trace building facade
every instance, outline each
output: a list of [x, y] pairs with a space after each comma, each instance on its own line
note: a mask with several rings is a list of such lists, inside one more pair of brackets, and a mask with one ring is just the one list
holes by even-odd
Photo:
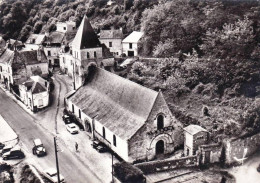
[[118, 29], [120, 30], [101, 30], [100, 34], [100, 38], [99, 39], [101, 43], [106, 45], [107, 48], [109, 48], [110, 52], [113, 53], [114, 56], [120, 56], [122, 53], [122, 46], [123, 34], [122, 29]]
[[23, 82], [25, 82], [29, 77], [38, 75], [43, 77], [47, 77], [49, 73], [49, 70], [46, 56], [43, 50], [39, 49], [39, 50], [24, 51], [20, 51], [7, 49], [1, 54], [0, 59], [0, 70], [1, 80], [6, 86], [9, 90], [13, 87], [17, 86]]
[[26, 39], [25, 45], [25, 49], [28, 50], [37, 50], [41, 47], [43, 42], [44, 42], [45, 38], [45, 34], [31, 34], [27, 40]]
[[43, 108], [47, 107], [49, 104], [49, 82], [46, 80], [45, 80], [39, 76], [31, 76], [30, 79], [19, 85], [20, 97], [21, 101], [29, 108], [33, 111], [36, 111]]
[[160, 157], [173, 152], [179, 145], [183, 144], [182, 125], [174, 117], [168, 107], [161, 92], [157, 92], [149, 89], [102, 69], [93, 66], [89, 68], [89, 72], [84, 86], [77, 90], [75, 94], [68, 98], [66, 104], [69, 111], [75, 115], [89, 133], [91, 133], [93, 138], [101, 141], [126, 161], [130, 162], [142, 160], [150, 160], [160, 156]]
[[123, 53], [130, 57], [131, 56], [138, 56], [138, 44], [144, 33], [142, 32], [133, 31], [132, 33], [125, 38], [122, 42], [123, 49]]
[[186, 156], [190, 156], [195, 155], [200, 145], [204, 145], [208, 143], [208, 135], [209, 135], [207, 131], [203, 128], [197, 125], [190, 125], [184, 128], [184, 155]]

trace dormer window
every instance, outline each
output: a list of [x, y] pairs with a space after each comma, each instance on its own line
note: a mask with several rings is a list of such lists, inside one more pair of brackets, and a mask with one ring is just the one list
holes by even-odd
[[161, 114], [157, 116], [157, 129], [159, 130], [164, 128], [164, 116]]

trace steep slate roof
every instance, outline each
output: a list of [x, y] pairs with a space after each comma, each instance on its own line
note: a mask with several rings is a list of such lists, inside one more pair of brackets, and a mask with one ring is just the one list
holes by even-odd
[[96, 119], [115, 134], [121, 138], [126, 140], [131, 138], [145, 123], [148, 117], [156, 99], [159, 93], [131, 81], [109, 72], [104, 70], [100, 68], [95, 68], [89, 75], [91, 76], [88, 80], [86, 84], [79, 89], [69, 100], [78, 107], [86, 114], [92, 118], [96, 117]]
[[33, 94], [35, 94], [47, 91], [47, 87], [45, 85], [45, 80], [43, 79], [39, 76], [31, 76], [30, 79], [23, 83], [23, 86], [24, 84], [27, 88], [27, 92], [29, 90], [31, 90]]
[[132, 33], [125, 38], [122, 42], [125, 43], [137, 43], [143, 35], [145, 33], [141, 32], [133, 31]]
[[207, 130], [198, 125], [190, 125], [186, 127], [185, 126], [184, 130], [192, 135], [194, 135], [199, 132], [203, 131], [207, 132]]
[[25, 43], [30, 44], [37, 44], [38, 45], [43, 43], [41, 42], [43, 42], [45, 38], [45, 34], [31, 34], [28, 39], [27, 39]]
[[123, 34], [122, 30], [118, 29], [119, 30], [101, 30], [100, 33], [100, 39], [123, 39]]
[[94, 31], [87, 17], [85, 15], [79, 27], [76, 35], [71, 45], [77, 49], [93, 48], [100, 47], [100, 43], [95, 32]]
[[36, 64], [39, 63], [48, 62], [45, 54], [43, 50], [40, 50], [41, 56], [41, 60], [38, 60], [37, 55], [38, 50], [32, 50], [28, 51], [21, 51], [17, 52], [17, 57], [22, 60], [25, 64], [26, 65]]

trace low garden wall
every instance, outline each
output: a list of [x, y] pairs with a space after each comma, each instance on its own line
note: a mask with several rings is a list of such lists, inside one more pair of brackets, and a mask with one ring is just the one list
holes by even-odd
[[192, 156], [175, 159], [169, 160], [164, 160], [152, 161], [136, 164], [134, 165], [137, 167], [142, 170], [145, 174], [150, 173], [162, 171], [170, 170], [178, 168], [187, 167], [199, 166], [199, 159], [197, 155], [194, 156]]

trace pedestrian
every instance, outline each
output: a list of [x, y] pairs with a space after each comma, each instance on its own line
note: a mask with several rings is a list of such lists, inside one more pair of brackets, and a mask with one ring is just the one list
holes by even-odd
[[78, 152], [78, 143], [76, 141], [75, 146], [76, 152]]

